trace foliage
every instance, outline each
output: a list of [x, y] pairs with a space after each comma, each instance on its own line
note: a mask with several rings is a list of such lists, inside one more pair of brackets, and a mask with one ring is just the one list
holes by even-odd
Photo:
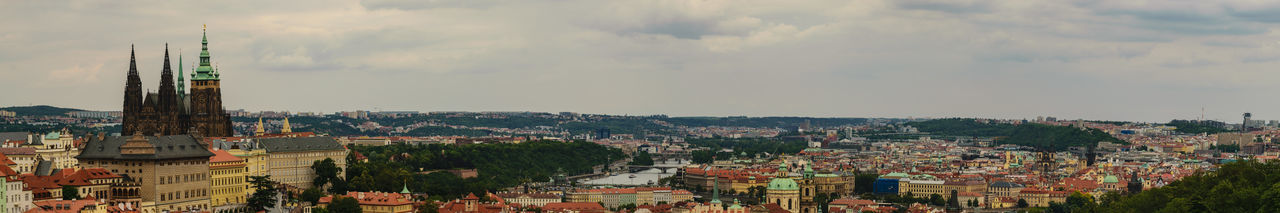
[[492, 131], [484, 130], [462, 129], [440, 126], [422, 126], [414, 129], [404, 134], [407, 136], [473, 136], [471, 137], [480, 136], [488, 136], [492, 134]]
[[323, 192], [318, 188], [311, 188], [303, 191], [301, 195], [300, 196], [302, 200], [308, 202], [312, 204], [316, 204], [321, 197], [325, 196]]
[[947, 203], [945, 199], [941, 195], [937, 194], [931, 194], [929, 197], [929, 204], [933, 205], [942, 206], [946, 204]]
[[420, 206], [418, 206], [418, 209], [417, 213], [438, 213], [439, 211], [439, 206], [433, 202], [426, 202]]
[[1008, 137], [999, 138], [996, 143], [1021, 145], [1047, 149], [1051, 148], [1056, 151], [1066, 150], [1067, 147], [1078, 146], [1095, 146], [1099, 142], [1110, 142], [1124, 144], [1128, 143], [1115, 137], [1101, 130], [1091, 128], [1084, 130], [1070, 126], [1058, 126], [1039, 124], [1023, 124], [1016, 127]]
[[77, 200], [81, 199], [81, 197], [78, 192], [78, 188], [74, 186], [69, 185], [65, 185], [63, 186], [62, 187], [62, 199], [65, 200]]
[[1177, 132], [1189, 134], [1214, 134], [1224, 132], [1229, 132], [1229, 130], [1219, 127], [1225, 123], [1214, 121], [1204, 121], [1182, 120], [1173, 120], [1166, 124], [1166, 125], [1175, 127], [1175, 131]]
[[360, 206], [358, 201], [354, 198], [350, 197], [339, 196], [335, 196], [331, 203], [326, 206], [328, 211], [338, 213], [360, 213], [363, 211]]
[[320, 207], [313, 207], [311, 213], [329, 213], [329, 212], [326, 208]]
[[1223, 145], [1211, 145], [1210, 148], [1212, 150], [1219, 150], [1223, 152], [1230, 153], [1238, 152], [1240, 150], [1240, 146], [1235, 144], [1225, 144]]
[[949, 118], [907, 123], [910, 125], [916, 127], [921, 131], [929, 132], [936, 135], [951, 136], [1000, 137], [997, 142], [1003, 144], [1014, 144], [1047, 149], [1051, 147], [1055, 151], [1064, 150], [1068, 147], [1077, 146], [1093, 146], [1102, 141], [1126, 144], [1127, 143], [1101, 130], [1089, 128], [1084, 130], [1071, 126], [1060, 126], [1030, 123], [1018, 125], [980, 121], [976, 119], [960, 118]]
[[1026, 208], [1030, 206], [1030, 204], [1024, 199], [1019, 198], [1016, 204], [1017, 209], [1018, 208]]
[[[717, 159], [730, 159], [736, 154], [746, 153], [749, 157], [764, 153], [776, 154], [783, 153], [797, 153], [808, 147], [807, 143], [803, 141], [785, 141], [774, 138], [729, 138], [715, 137], [713, 138], [693, 138], [685, 139], [687, 143], [696, 147], [709, 147], [712, 151], [716, 151], [728, 148], [733, 150], [733, 153], [718, 154]], [[696, 161], [697, 156], [694, 156]]]
[[912, 122], [907, 123], [907, 125], [915, 127], [920, 131], [924, 132], [928, 132], [935, 135], [960, 136], [990, 137], [999, 136], [1007, 136], [1012, 134], [1015, 125], [1000, 123], [986, 123], [970, 118], [949, 118], [945, 119], [936, 119], [924, 121]]
[[256, 190], [247, 200], [246, 206], [251, 210], [256, 211], [265, 211], [269, 208], [276, 205], [278, 201], [277, 196], [279, 193], [277, 188], [275, 182], [271, 181], [269, 175], [265, 176], [249, 176], [250, 183]]
[[1216, 171], [1200, 172], [1165, 186], [1141, 192], [1127, 197], [1117, 198], [1102, 197], [1105, 207], [1099, 207], [1099, 211], [1115, 212], [1280, 212], [1280, 163], [1275, 162], [1265, 163], [1250, 160], [1224, 164]]
[[326, 185], [339, 179], [338, 175], [342, 169], [337, 167], [334, 160], [330, 158], [327, 158], [323, 160], [315, 161], [311, 167], [316, 175], [312, 183], [314, 187], [322, 187]]
[[640, 152], [636, 152], [635, 156], [633, 156], [632, 161], [628, 164], [631, 165], [640, 165], [649, 166], [654, 165], [654, 161], [651, 156], [647, 151], [638, 151]]
[[762, 128], [779, 128], [793, 126], [799, 126], [807, 122], [813, 126], [833, 127], [837, 126], [854, 125], [863, 124], [867, 122], [867, 118], [821, 118], [799, 117], [747, 117], [739, 116], [737, 117], [674, 117], [663, 119], [665, 121], [677, 125], [696, 127], [719, 126], [736, 126]]
[[[399, 191], [406, 185], [413, 192], [424, 192], [440, 200], [456, 198], [469, 193], [483, 194], [487, 191], [494, 191], [531, 181], [545, 181], [556, 175], [573, 175], [593, 172], [592, 167], [624, 159], [621, 150], [583, 141], [566, 142], [548, 141], [533, 141], [517, 144], [491, 144], [449, 145], [435, 144], [423, 145], [351, 146], [351, 150], [363, 153], [370, 161], [366, 163], [350, 161], [347, 170], [348, 188], [353, 191]], [[464, 179], [444, 170], [452, 169], [477, 169], [478, 177]], [[398, 161], [390, 161], [392, 156], [408, 157]]]
[[66, 116], [66, 114], [70, 112], [81, 111], [86, 111], [81, 109], [65, 108], [56, 107], [45, 105], [38, 105], [36, 106], [17, 106], [0, 108], [0, 110], [13, 112], [19, 116]]

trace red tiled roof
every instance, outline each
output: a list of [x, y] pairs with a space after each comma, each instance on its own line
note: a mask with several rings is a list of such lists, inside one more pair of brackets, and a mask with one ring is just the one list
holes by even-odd
[[549, 203], [544, 206], [543, 209], [549, 211], [562, 211], [566, 210], [581, 211], [601, 211], [606, 209], [598, 203], [594, 202], [559, 202], [557, 203]]
[[216, 150], [212, 149], [210, 150], [215, 155], [210, 157], [210, 163], [231, 162], [240, 162], [244, 160], [231, 154], [225, 150], [218, 149]]

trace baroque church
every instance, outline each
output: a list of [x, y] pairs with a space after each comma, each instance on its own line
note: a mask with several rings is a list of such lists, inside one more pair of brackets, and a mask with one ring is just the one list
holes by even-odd
[[189, 95], [186, 90], [181, 57], [180, 56], [176, 85], [171, 67], [167, 44], [166, 43], [164, 60], [158, 92], [143, 92], [140, 78], [138, 74], [134, 52], [131, 47], [130, 63], [124, 96], [122, 135], [132, 135], [139, 133], [146, 135], [182, 135], [186, 134], [205, 137], [229, 137], [234, 135], [230, 117], [223, 108], [221, 99], [219, 71], [211, 66], [207, 35], [202, 37], [202, 49], [198, 63], [190, 77], [191, 89]]

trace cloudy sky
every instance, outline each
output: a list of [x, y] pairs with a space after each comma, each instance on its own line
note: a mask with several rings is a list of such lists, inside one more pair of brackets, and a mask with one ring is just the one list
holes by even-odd
[[199, 53], [201, 25], [208, 24], [211, 54], [222, 72], [224, 102], [229, 109], [333, 112], [343, 110], [498, 111], [567, 111], [616, 114], [887, 117], [969, 117], [1032, 118], [1043, 115], [1071, 118], [1152, 121], [1197, 118], [1204, 107], [1207, 118], [1237, 121], [1241, 112], [1253, 112], [1258, 119], [1280, 119], [1280, 87], [1280, 4], [1269, 1], [1183, 1], [868, 0], [744, 1], [716, 0], [412, 0], [335, 1], [283, 1], [0, 1], [0, 106], [42, 104], [100, 110], [120, 110], [130, 45], [135, 45], [145, 88], [156, 89], [166, 42], [176, 65], [180, 53], [189, 65]]

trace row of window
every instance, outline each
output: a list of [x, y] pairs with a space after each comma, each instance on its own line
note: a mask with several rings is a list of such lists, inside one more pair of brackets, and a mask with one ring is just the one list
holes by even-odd
[[205, 181], [208, 177], [207, 173], [194, 173], [190, 174], [176, 175], [168, 176], [164, 176], [160, 178], [160, 184], [167, 184], [182, 183], [200, 181]]
[[178, 192], [173, 192], [165, 193], [161, 194], [160, 199], [162, 201], [174, 200], [191, 198], [207, 196], [207, 189], [192, 189], [194, 190], [189, 190]]

